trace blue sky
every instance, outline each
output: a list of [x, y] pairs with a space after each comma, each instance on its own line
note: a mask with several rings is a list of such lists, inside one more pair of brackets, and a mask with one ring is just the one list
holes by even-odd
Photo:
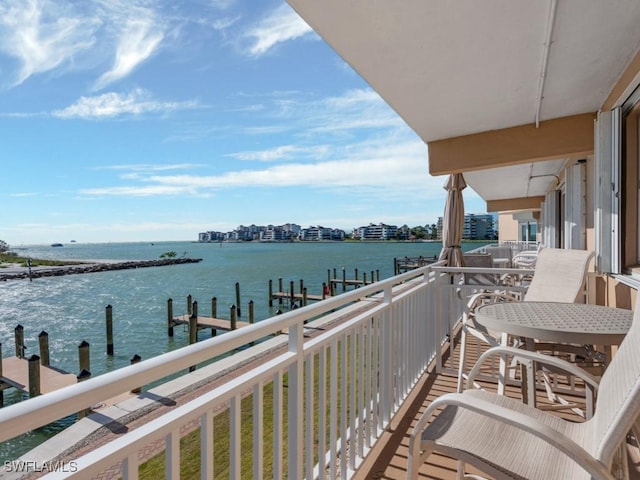
[[[444, 210], [444, 178], [428, 175], [427, 147], [379, 97], [283, 0], [193, 0], [186, 2], [139, 0], [3, 0], [0, 4], [0, 196], [0, 238], [13, 245], [60, 242], [195, 240], [202, 230], [228, 231], [240, 225], [297, 223], [303, 226], [320, 225], [346, 229], [378, 222], [414, 226], [434, 223]], [[484, 204], [470, 189], [464, 190], [467, 213], [484, 213]]]

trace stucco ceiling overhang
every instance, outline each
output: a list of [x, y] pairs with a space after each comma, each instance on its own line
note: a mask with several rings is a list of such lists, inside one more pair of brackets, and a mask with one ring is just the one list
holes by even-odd
[[[640, 48], [640, 3], [636, 0], [549, 0], [545, 1], [515, 0], [458, 0], [449, 3], [438, 0], [348, 0], [287, 0], [305, 21], [359, 73], [426, 143], [520, 126], [539, 126], [541, 122], [599, 111], [622, 74]], [[542, 195], [555, 185], [553, 176], [563, 163], [575, 159], [572, 155], [555, 158], [536, 158], [527, 164], [526, 159], [514, 166], [495, 166], [487, 159], [481, 168], [465, 171], [466, 182], [487, 201]], [[530, 181], [532, 169], [540, 170], [549, 180]], [[451, 171], [459, 171], [458, 165], [451, 161]]]

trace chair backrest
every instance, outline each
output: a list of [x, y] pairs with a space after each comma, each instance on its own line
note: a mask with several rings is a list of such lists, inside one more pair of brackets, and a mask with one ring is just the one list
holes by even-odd
[[[464, 254], [464, 263], [465, 267], [488, 268], [493, 268], [493, 262], [491, 254], [485, 253], [478, 253], [476, 254]], [[494, 276], [495, 275], [482, 273], [465, 273], [464, 276], [465, 284], [470, 285], [496, 285], [496, 280]]]
[[579, 250], [548, 248], [542, 248], [538, 254], [532, 280], [524, 297], [524, 301], [566, 302], [571, 303], [575, 302], [582, 293], [588, 267], [594, 252], [585, 250]]
[[640, 350], [638, 346], [640, 342], [640, 302], [636, 302], [632, 326], [602, 377], [599, 387], [596, 407], [594, 415], [587, 423], [590, 430], [589, 434], [594, 441], [592, 454], [608, 465], [613, 457], [620, 443], [631, 429], [640, 412]]
[[512, 249], [509, 245], [488, 245], [484, 247], [484, 252], [491, 254], [494, 259], [508, 259], [508, 262], [503, 266], [507, 268], [511, 267], [511, 261], [513, 256]]

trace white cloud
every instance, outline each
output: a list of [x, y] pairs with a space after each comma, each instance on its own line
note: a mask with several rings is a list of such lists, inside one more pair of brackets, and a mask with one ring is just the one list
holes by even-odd
[[83, 195], [98, 196], [115, 196], [136, 197], [155, 196], [180, 195], [197, 194], [193, 187], [181, 185], [152, 185], [148, 186], [129, 186], [100, 188], [82, 189], [79, 193]]
[[72, 60], [75, 55], [92, 47], [96, 41], [95, 34], [102, 22], [96, 17], [91, 15], [81, 15], [63, 8], [50, 0], [13, 0], [0, 4], [0, 50], [17, 60], [20, 66], [12, 82], [12, 86], [20, 85], [32, 75], [50, 71]]
[[[127, 186], [118, 186], [95, 189], [84, 189], [80, 193], [86, 195], [139, 196], [184, 194], [203, 195], [222, 189], [226, 189], [268, 186], [272, 188], [276, 187], [296, 187], [338, 189], [346, 193], [356, 193], [372, 195], [379, 199], [384, 195], [406, 195], [410, 191], [418, 192], [422, 195], [428, 194], [427, 190], [433, 191], [433, 187], [427, 188], [426, 183], [433, 183], [427, 171], [426, 148], [420, 140], [388, 143], [385, 139], [379, 142], [366, 142], [344, 150], [342, 158], [322, 162], [279, 165], [257, 170], [236, 170], [213, 176], [183, 174], [177, 175], [139, 175], [127, 179], [138, 183]], [[440, 188], [435, 192], [439, 197], [444, 191]]]
[[94, 90], [99, 90], [110, 84], [127, 76], [140, 64], [149, 58], [157, 48], [164, 37], [164, 33], [161, 28], [157, 25], [153, 17], [149, 11], [146, 11], [148, 16], [129, 19], [124, 23], [121, 35], [118, 40], [113, 67], [102, 75], [96, 82], [94, 86]]
[[165, 165], [157, 164], [134, 164], [112, 165], [100, 167], [96, 169], [105, 170], [123, 170], [135, 172], [152, 172], [157, 171], [178, 170], [182, 170], [202, 167], [202, 164], [191, 164], [184, 163], [180, 164], [169, 164]]
[[325, 156], [327, 154], [329, 147], [325, 145], [323, 146], [304, 147], [293, 145], [283, 145], [272, 149], [256, 151], [237, 152], [228, 156], [242, 160], [251, 160], [265, 162], [269, 162], [279, 160], [284, 160], [294, 158], [298, 159], [303, 158], [316, 158]]
[[278, 44], [306, 36], [316, 35], [313, 31], [290, 6], [283, 4], [265, 18], [259, 23], [245, 33], [250, 42], [247, 52], [253, 56], [259, 56], [264, 54]]
[[84, 119], [105, 118], [115, 117], [126, 114], [135, 115], [151, 112], [167, 112], [182, 109], [188, 109], [197, 107], [197, 103], [192, 101], [184, 102], [163, 102], [152, 99], [148, 93], [141, 89], [137, 89], [127, 95], [123, 95], [113, 92], [91, 97], [82, 97], [74, 104], [61, 110], [53, 111], [52, 115], [59, 118], [80, 118]]

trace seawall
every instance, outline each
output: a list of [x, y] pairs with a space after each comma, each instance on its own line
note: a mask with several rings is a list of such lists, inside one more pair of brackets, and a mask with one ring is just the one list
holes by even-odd
[[47, 267], [18, 267], [14, 266], [4, 269], [0, 269], [0, 281], [47, 277], [74, 274], [92, 273], [108, 271], [163, 266], [201, 262], [203, 259], [181, 258], [167, 258], [163, 259], [134, 261], [93, 263]]

